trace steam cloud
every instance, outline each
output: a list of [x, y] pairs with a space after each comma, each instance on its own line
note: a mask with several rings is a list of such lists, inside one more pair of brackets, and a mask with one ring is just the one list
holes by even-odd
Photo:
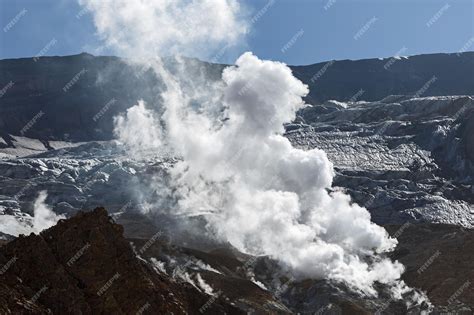
[[153, 111], [146, 109], [143, 101], [139, 101], [137, 105], [132, 107], [127, 110], [126, 115], [114, 117], [115, 128], [114, 130], [117, 137], [122, 140], [122, 142], [128, 145], [129, 152], [135, 156], [141, 156], [153, 150], [157, 150], [162, 145], [161, 138], [162, 138], [160, 125], [157, 120]]
[[208, 57], [204, 53], [223, 48], [223, 46], [231, 46], [239, 43], [248, 30], [247, 22], [242, 18], [243, 14], [239, 3], [235, 0], [138, 0], [134, 1], [118, 0], [78, 0], [80, 4], [86, 7], [93, 12], [94, 21], [99, 34], [105, 42], [107, 46], [118, 49], [122, 54], [126, 54], [134, 58], [141, 57], [152, 57], [179, 54], [203, 57]]
[[12, 216], [6, 215], [0, 216], [0, 230], [5, 233], [15, 236], [22, 234], [27, 235], [31, 233], [39, 233], [43, 230], [51, 227], [56, 224], [58, 220], [66, 218], [62, 215], [56, 215], [49, 206], [45, 203], [47, 196], [47, 191], [41, 191], [34, 202], [34, 214], [33, 218], [27, 218], [23, 221], [19, 221], [19, 219]]
[[38, 196], [34, 203], [34, 209], [33, 228], [34, 232], [38, 233], [45, 229], [49, 228], [55, 225], [59, 219], [65, 219], [65, 216], [55, 214], [49, 206], [45, 203], [47, 196], [47, 191], [41, 191]]
[[[162, 95], [164, 111], [157, 119], [157, 105], [140, 103], [116, 120], [116, 133], [121, 141], [133, 151], [137, 126], [151, 126], [140, 130], [144, 139], [160, 139], [158, 143], [182, 158], [170, 171], [175, 194], [179, 199], [175, 212], [180, 214], [205, 216], [211, 232], [245, 252], [257, 255], [268, 255], [279, 260], [298, 277], [326, 278], [345, 282], [357, 291], [375, 295], [374, 283], [378, 282], [390, 285], [398, 298], [409, 289], [399, 280], [404, 268], [400, 263], [384, 258], [382, 254], [393, 249], [397, 242], [389, 236], [385, 230], [371, 222], [369, 211], [351, 202], [350, 197], [340, 192], [329, 193], [334, 175], [333, 167], [323, 151], [316, 149], [306, 151], [294, 148], [283, 135], [283, 124], [293, 120], [298, 109], [305, 105], [302, 99], [308, 92], [308, 88], [291, 74], [291, 70], [283, 63], [261, 60], [247, 51], [236, 61], [236, 65], [225, 69], [222, 76], [223, 82], [208, 88], [204, 82], [190, 83], [184, 72], [171, 75], [159, 60], [150, 65], [167, 85]], [[228, 0], [186, 1], [129, 1], [78, 0], [92, 10], [99, 34], [107, 41], [115, 41], [119, 52], [141, 58], [148, 58], [151, 52], [199, 51], [202, 55], [210, 52], [207, 48], [235, 42], [247, 31], [246, 23], [240, 20], [241, 10], [235, 1]], [[198, 27], [187, 29], [184, 20]]]

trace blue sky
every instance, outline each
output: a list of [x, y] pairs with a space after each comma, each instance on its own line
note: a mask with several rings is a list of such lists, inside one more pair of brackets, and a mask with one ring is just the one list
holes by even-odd
[[[398, 53], [405, 55], [442, 52], [458, 52], [474, 35], [474, 0], [241, 0], [255, 14], [267, 5], [267, 11], [253, 24], [246, 45], [242, 50], [250, 50], [262, 58], [283, 61], [290, 64], [308, 64], [335, 59], [357, 59], [392, 56]], [[75, 0], [0, 0], [0, 59], [35, 56], [45, 47], [49, 47], [45, 55], [65, 55], [76, 54], [84, 51], [93, 52], [94, 47], [100, 46], [95, 31], [90, 14], [79, 15], [82, 9]], [[224, 56], [223, 62], [232, 62], [235, 56]], [[113, 53], [105, 51], [105, 55]], [[472, 46], [467, 50], [474, 50]]]

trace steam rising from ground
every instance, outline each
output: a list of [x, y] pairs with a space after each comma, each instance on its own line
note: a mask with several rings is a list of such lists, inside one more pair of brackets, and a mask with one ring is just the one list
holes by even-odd
[[129, 151], [139, 157], [146, 153], [159, 148], [162, 144], [161, 139], [162, 137], [160, 125], [153, 111], [146, 109], [143, 101], [140, 101], [137, 105], [128, 109], [125, 116], [120, 116], [114, 117], [115, 131], [116, 136], [129, 146]]
[[[379, 255], [394, 248], [396, 240], [390, 238], [385, 230], [371, 222], [367, 209], [350, 202], [350, 197], [340, 192], [330, 193], [334, 174], [332, 165], [323, 151], [317, 149], [306, 151], [294, 148], [283, 135], [283, 124], [293, 120], [297, 110], [304, 105], [302, 98], [308, 93], [308, 88], [291, 74], [291, 70], [283, 63], [260, 60], [251, 53], [245, 53], [237, 61], [235, 66], [226, 68], [223, 73], [223, 83], [208, 87], [205, 82], [190, 83], [184, 72], [171, 75], [159, 60], [150, 65], [166, 84], [166, 89], [162, 96], [165, 112], [157, 119], [157, 105], [140, 103], [116, 120], [116, 135], [132, 150], [136, 149], [137, 134], [145, 146], [149, 142], [162, 144], [182, 159], [171, 169], [171, 183], [178, 201], [175, 208], [176, 214], [191, 216], [202, 215], [206, 217], [208, 230], [243, 251], [257, 255], [269, 255], [278, 260], [298, 277], [326, 278], [345, 282], [356, 290], [375, 295], [374, 283], [378, 282], [390, 285], [397, 290], [396, 297], [408, 290], [400, 278], [404, 266]], [[92, 8], [99, 34], [107, 40], [118, 40], [117, 48], [126, 53], [133, 51], [140, 57], [148, 57], [147, 49], [163, 51], [171, 47], [183, 47], [184, 51], [202, 48], [203, 39], [209, 39], [211, 46], [228, 38], [233, 43], [246, 29], [238, 19], [239, 11], [235, 1], [149, 1], [127, 2], [123, 1], [79, 0]], [[198, 21], [203, 24], [192, 32], [183, 28], [183, 11], [189, 21]], [[161, 129], [159, 119], [166, 127]], [[222, 14], [227, 18], [216, 17]]]
[[33, 218], [27, 218], [23, 221], [18, 221], [18, 218], [14, 218], [13, 216], [4, 215], [0, 216], [0, 230], [5, 233], [15, 236], [22, 234], [27, 235], [31, 233], [39, 233], [43, 230], [51, 227], [56, 224], [58, 220], [66, 218], [64, 216], [55, 214], [49, 206], [45, 203], [47, 196], [46, 191], [41, 191], [34, 202], [34, 214]]
[[[167, 141], [182, 159], [171, 171], [179, 200], [178, 210], [192, 216], [199, 214], [205, 215], [213, 232], [243, 251], [258, 255], [269, 255], [281, 261], [293, 271], [296, 276], [334, 279], [346, 282], [357, 289], [374, 295], [373, 282], [395, 283], [403, 271], [403, 265], [380, 258], [373, 254], [391, 250], [397, 242], [389, 238], [385, 230], [370, 221], [370, 216], [366, 209], [350, 203], [349, 197], [341, 193], [328, 194], [327, 189], [331, 187], [333, 176], [333, 169], [324, 152], [317, 150], [305, 151], [293, 148], [287, 138], [283, 137], [283, 124], [293, 120], [297, 109], [304, 105], [302, 99], [308, 92], [307, 87], [293, 76], [290, 69], [282, 63], [260, 60], [250, 53], [245, 53], [236, 61], [236, 66], [225, 69], [223, 76], [222, 105], [227, 115], [223, 124], [207, 112], [197, 111], [191, 107], [181, 91], [168, 90], [164, 95], [166, 109], [163, 118], [167, 126]], [[372, 263], [364, 262], [363, 257], [371, 259]]]
[[61, 215], [56, 215], [49, 206], [45, 203], [47, 196], [47, 191], [41, 191], [38, 196], [34, 203], [34, 209], [33, 228], [34, 232], [38, 233], [45, 229], [49, 228], [55, 225], [59, 219], [65, 219], [65, 217]]

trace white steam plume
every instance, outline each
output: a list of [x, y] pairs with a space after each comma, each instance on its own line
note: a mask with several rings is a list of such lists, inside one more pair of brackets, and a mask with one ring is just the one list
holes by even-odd
[[[105, 42], [107, 46], [118, 49], [121, 53], [134, 58], [141, 57], [152, 57], [179, 54], [204, 58], [210, 56], [205, 53], [214, 53], [226, 46], [236, 45], [242, 40], [248, 29], [247, 24], [242, 17], [242, 10], [237, 0], [97, 0], [78, 0], [80, 4], [86, 7], [93, 12], [94, 21], [99, 34]], [[142, 41], [146, 38], [146, 43]]]
[[[323, 151], [315, 149], [307, 151], [295, 149], [283, 135], [283, 124], [294, 120], [296, 111], [303, 105], [302, 99], [308, 92], [308, 88], [293, 76], [290, 69], [282, 63], [261, 60], [250, 53], [245, 53], [237, 61], [235, 66], [224, 69], [223, 84], [216, 84], [209, 90], [201, 88], [207, 84], [200, 81], [190, 85], [185, 73], [171, 75], [158, 60], [151, 65], [165, 83], [166, 88], [162, 95], [164, 111], [160, 119], [166, 126], [161, 143], [166, 143], [182, 160], [171, 169], [172, 183], [179, 202], [175, 211], [193, 216], [199, 214], [205, 215], [209, 230], [243, 251], [254, 254], [269, 255], [279, 260], [297, 276], [305, 277], [326, 278], [345, 282], [356, 290], [375, 295], [375, 282], [387, 284], [401, 293], [408, 290], [400, 278], [404, 266], [379, 255], [395, 248], [396, 240], [390, 238], [385, 230], [371, 222], [370, 215], [366, 209], [351, 202], [349, 196], [339, 192], [329, 193], [334, 175], [333, 167]], [[239, 10], [234, 0], [198, 1], [161, 1], [135, 2], [91, 0], [78, 0], [92, 9], [99, 34], [107, 40], [117, 39], [116, 48], [125, 53], [135, 52], [137, 58], [147, 58], [151, 51], [169, 51], [169, 47], [182, 47], [184, 52], [205, 49], [202, 44], [208, 39], [211, 46], [226, 40], [234, 42], [246, 29], [239, 20]], [[142, 103], [117, 120], [117, 135], [127, 135], [136, 128], [134, 120], [140, 117], [148, 126], [153, 119], [155, 126], [159, 126], [158, 118], [147, 114], [133, 115], [145, 110]], [[182, 12], [187, 12], [186, 18], [204, 24], [188, 33], [183, 29]], [[129, 143], [130, 136], [119, 137], [125, 144]], [[217, 34], [205, 37], [211, 27]], [[218, 17], [223, 11], [227, 17], [225, 21]], [[159, 31], [167, 33], [181, 35], [174, 38]], [[162, 22], [155, 21], [157, 11]], [[195, 102], [203, 105], [196, 109]]]
[[161, 129], [158, 119], [155, 116], [154, 111], [147, 109], [143, 101], [139, 101], [138, 104], [128, 109], [126, 114], [115, 117], [114, 118], [115, 129], [114, 130], [115, 134], [124, 144], [128, 146], [129, 152], [135, 156], [144, 156], [152, 151], [156, 152], [162, 145], [161, 138], [162, 140]]
[[403, 271], [403, 265], [379, 257], [374, 254], [392, 250], [397, 240], [390, 239], [386, 231], [370, 221], [370, 215], [366, 209], [351, 203], [349, 197], [341, 193], [328, 194], [334, 174], [332, 165], [323, 151], [317, 149], [306, 151], [293, 148], [288, 139], [283, 136], [283, 124], [293, 120], [297, 109], [303, 105], [302, 97], [308, 93], [307, 87], [293, 76], [290, 69], [282, 63], [260, 60], [250, 53], [245, 53], [237, 61], [235, 66], [224, 70], [223, 104], [227, 111], [227, 120], [220, 126], [212, 117], [186, 107], [184, 98], [179, 99], [179, 94], [169, 91], [164, 94], [166, 111], [163, 117], [168, 125], [167, 141], [183, 159], [171, 170], [180, 198], [179, 209], [191, 215], [213, 212], [206, 216], [213, 231], [241, 250], [252, 254], [269, 255], [281, 261], [298, 276], [306, 277], [327, 278], [344, 281], [356, 289], [375, 295], [373, 284], [377, 282], [395, 284]]
[[4, 215], [0, 216], [0, 231], [10, 235], [17, 236], [21, 234], [27, 235], [31, 233], [39, 234], [43, 230], [53, 226], [61, 219], [65, 219], [64, 215], [57, 215], [52, 210], [45, 202], [47, 195], [47, 191], [41, 191], [34, 202], [34, 214], [32, 218], [30, 217], [15, 218], [14, 216]]
[[41, 191], [38, 196], [34, 203], [34, 205], [33, 232], [38, 233], [45, 229], [49, 228], [55, 225], [59, 219], [65, 219], [65, 216], [55, 214], [49, 206], [45, 203], [47, 196], [47, 191]]

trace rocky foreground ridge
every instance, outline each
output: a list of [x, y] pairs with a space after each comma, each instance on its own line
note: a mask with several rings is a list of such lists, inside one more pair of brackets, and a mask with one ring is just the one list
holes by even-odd
[[[209, 297], [187, 283], [177, 283], [164, 273], [155, 271], [150, 265], [138, 258], [134, 253], [130, 244], [123, 236], [123, 226], [114, 224], [104, 208], [98, 208], [89, 213], [80, 213], [67, 221], [61, 221], [54, 227], [38, 235], [22, 236], [0, 248], [0, 263], [3, 267], [0, 285], [0, 314], [36, 314], [41, 313], [50, 314], [199, 314], [198, 309], [208, 301]], [[218, 298], [209, 307], [210, 313], [226, 313], [241, 314], [238, 310], [224, 300]]]
[[[294, 281], [281, 274], [276, 263], [265, 257], [250, 257], [228, 247], [200, 250], [175, 245], [150, 221], [143, 217], [137, 220], [137, 214], [123, 214], [115, 219], [126, 224], [133, 217], [133, 224], [124, 228], [112, 219], [102, 207], [90, 212], [81, 212], [72, 218], [59, 221], [57, 225], [37, 235], [22, 236], [0, 244], [0, 314], [253, 314], [370, 314], [378, 311], [387, 314], [419, 313], [419, 309], [408, 310], [403, 302], [391, 300], [381, 294], [379, 298], [370, 299], [352, 294], [341, 285], [321, 280]], [[425, 290], [435, 306], [435, 313], [455, 311], [459, 314], [471, 314], [474, 307], [474, 297], [468, 280], [474, 276], [471, 266], [474, 252], [474, 231], [451, 226], [436, 225], [388, 226], [389, 232], [398, 234], [400, 243], [393, 256], [407, 265], [406, 282]], [[430, 263], [426, 263], [436, 250], [440, 252]]]

